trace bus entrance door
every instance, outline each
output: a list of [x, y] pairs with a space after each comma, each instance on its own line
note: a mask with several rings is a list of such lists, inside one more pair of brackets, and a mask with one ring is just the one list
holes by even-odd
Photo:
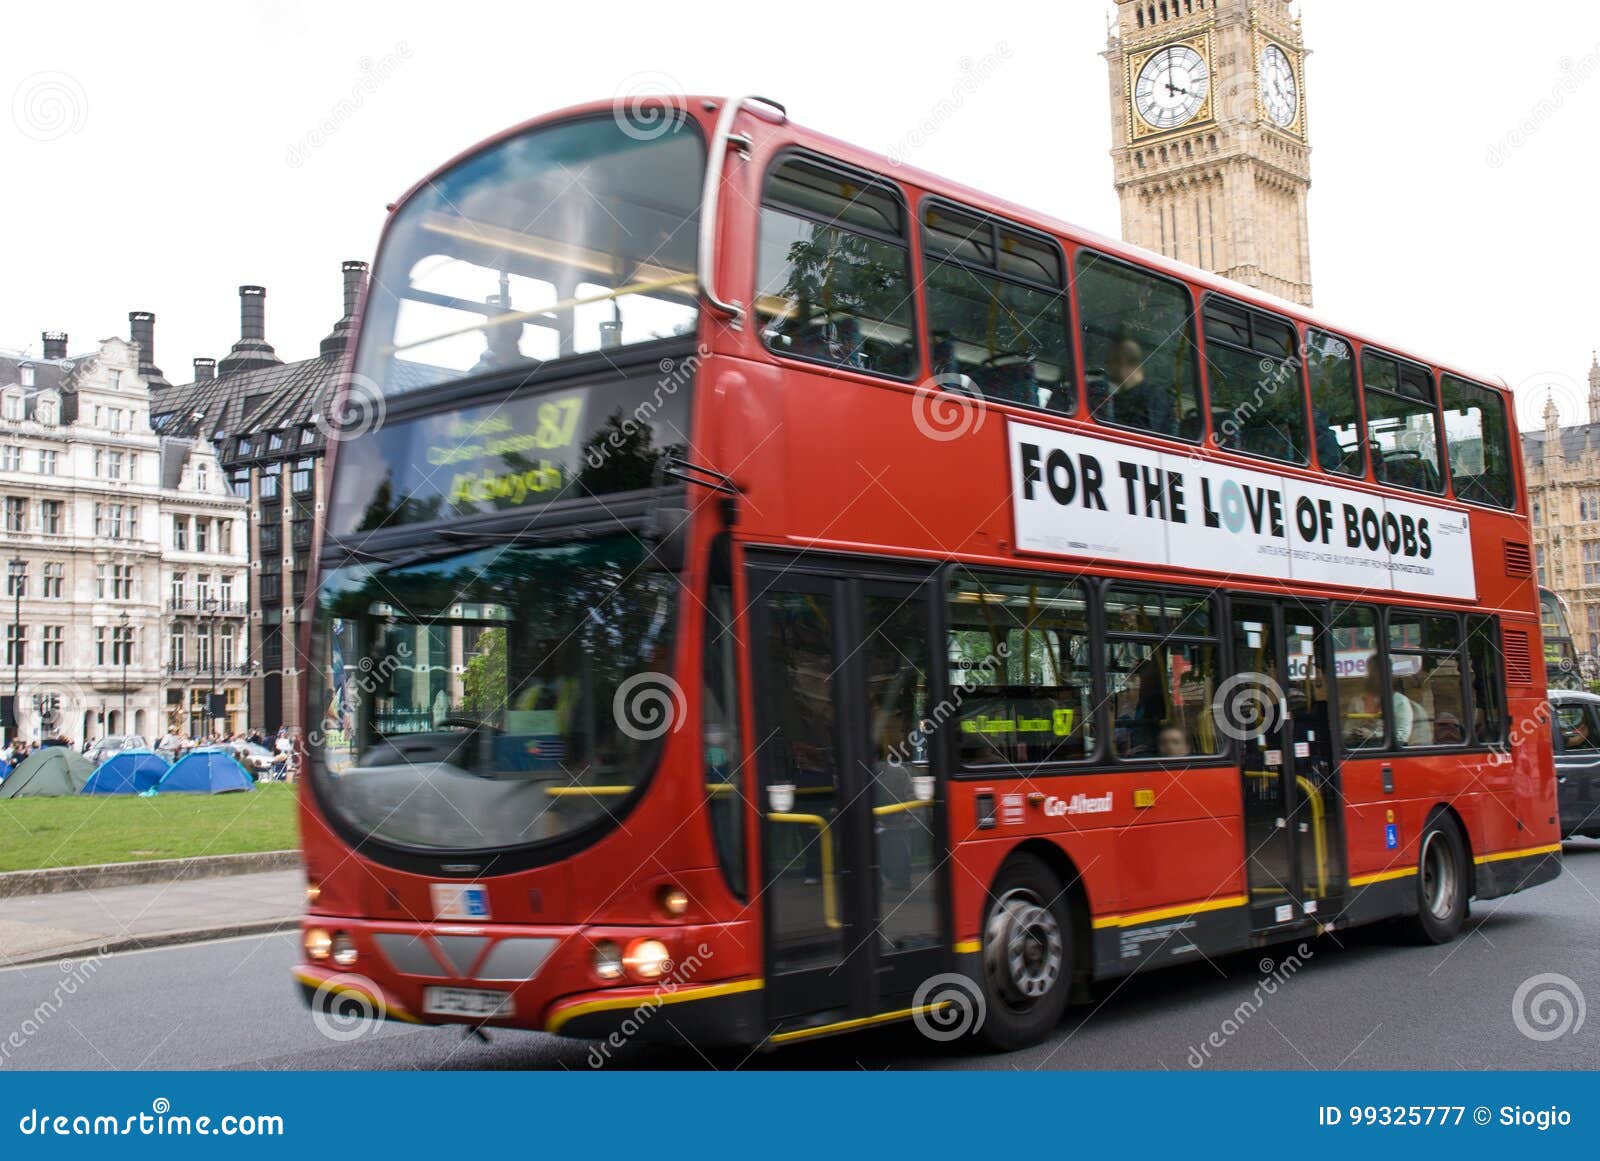
[[1303, 926], [1337, 914], [1343, 879], [1343, 844], [1338, 831], [1340, 803], [1328, 693], [1332, 653], [1325, 606], [1315, 602], [1251, 600], [1231, 601], [1230, 619], [1233, 671], [1220, 702], [1221, 725], [1239, 745], [1246, 865], [1252, 928], [1257, 933]]
[[930, 710], [931, 585], [883, 578], [807, 572], [795, 563], [750, 571], [751, 629], [757, 705], [756, 758], [759, 772], [768, 1013], [782, 1038], [907, 1007], [919, 984], [942, 969], [944, 825], [932, 745], [919, 725]]

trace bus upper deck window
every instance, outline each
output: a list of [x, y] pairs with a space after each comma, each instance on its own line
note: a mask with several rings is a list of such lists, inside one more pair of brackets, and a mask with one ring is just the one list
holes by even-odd
[[1204, 321], [1212, 429], [1220, 447], [1301, 465], [1309, 460], [1306, 418], [1294, 327], [1286, 321], [1232, 302], [1212, 298], [1205, 307]]
[[1326, 472], [1359, 477], [1365, 475], [1365, 446], [1361, 438], [1360, 414], [1353, 354], [1349, 342], [1336, 335], [1314, 330], [1308, 333], [1304, 355], [1309, 385], [1313, 441], [1319, 466]]
[[906, 379], [916, 367], [909, 254], [905, 238], [905, 210], [898, 193], [884, 182], [793, 157], [779, 165], [769, 177], [763, 199], [755, 307], [766, 344], [776, 352], [846, 368]]
[[1501, 395], [1491, 388], [1446, 375], [1442, 379], [1444, 424], [1451, 480], [1457, 498], [1468, 502], [1506, 508], [1514, 506], [1509, 439], [1505, 404]]
[[1367, 438], [1375, 474], [1379, 481], [1437, 494], [1444, 490], [1439, 460], [1438, 425], [1431, 374], [1422, 368], [1370, 350], [1363, 354], [1362, 375], [1366, 408]]
[[1187, 288], [1089, 251], [1081, 251], [1077, 261], [1077, 282], [1089, 413], [1100, 421], [1196, 442], [1206, 428], [1200, 409], [1191, 299]]
[[1061, 255], [1054, 242], [988, 218], [937, 203], [922, 212], [922, 236], [930, 349], [934, 379], [940, 386], [998, 401], [1068, 413], [1076, 410], [1076, 389], [1072, 380], [1067, 324], [1067, 302]]

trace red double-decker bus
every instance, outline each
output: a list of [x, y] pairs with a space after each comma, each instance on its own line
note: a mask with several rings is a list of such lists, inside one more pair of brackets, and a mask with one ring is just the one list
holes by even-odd
[[302, 648], [311, 672], [302, 816], [309, 903], [298, 980], [313, 1005], [364, 1005], [395, 1019], [774, 1044], [926, 1014], [1006, 1048], [1038, 1040], [1092, 981], [1392, 917], [1427, 942], [1455, 938], [1471, 904], [1557, 876], [1560, 844], [1548, 729], [1526, 728], [1545, 689], [1523, 476], [1503, 385], [1362, 336], [1280, 301], [799, 128], [772, 101], [699, 98], [652, 109], [582, 106], [508, 130], [437, 170], [392, 207], [361, 316]]

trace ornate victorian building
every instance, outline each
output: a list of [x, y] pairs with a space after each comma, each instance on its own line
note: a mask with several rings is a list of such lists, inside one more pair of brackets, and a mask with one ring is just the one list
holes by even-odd
[[[132, 339], [106, 338], [89, 354], [68, 356], [66, 334], [46, 332], [40, 354], [0, 352], [0, 562], [6, 579], [4, 695], [17, 694], [17, 730], [28, 740], [59, 733], [74, 741], [127, 732], [153, 738], [172, 726], [196, 733], [242, 729], [246, 715], [243, 661], [247, 647], [243, 617], [208, 607], [203, 628], [189, 617], [197, 593], [186, 588], [180, 604], [176, 579], [204, 573], [218, 589], [242, 585], [248, 570], [243, 503], [228, 494], [208, 443], [161, 438], [149, 424], [151, 389], [166, 384], [154, 360], [154, 315], [132, 313]], [[222, 663], [204, 673], [204, 691], [221, 693], [229, 709], [214, 724], [186, 692], [201, 680], [191, 662], [214, 657]], [[216, 639], [232, 642], [214, 653]]]
[[1585, 659], [1586, 673], [1600, 672], [1600, 557], [1600, 358], [1595, 358], [1588, 373], [1588, 422], [1562, 427], [1554, 398], [1547, 399], [1543, 410], [1544, 428], [1522, 434], [1523, 453], [1534, 529], [1534, 540], [1539, 583], [1553, 590], [1564, 600], [1576, 649]]

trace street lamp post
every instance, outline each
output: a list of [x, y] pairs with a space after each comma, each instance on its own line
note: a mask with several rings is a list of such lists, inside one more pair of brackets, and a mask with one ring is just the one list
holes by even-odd
[[14, 615], [11, 647], [13, 655], [12, 728], [20, 736], [20, 666], [22, 649], [20, 611], [26, 564], [22, 558], [14, 557], [8, 563], [14, 598]]
[[126, 735], [130, 732], [128, 726], [128, 668], [131, 651], [130, 615], [124, 611], [118, 616], [121, 640], [122, 664], [122, 716], [121, 723], [122, 733]]

